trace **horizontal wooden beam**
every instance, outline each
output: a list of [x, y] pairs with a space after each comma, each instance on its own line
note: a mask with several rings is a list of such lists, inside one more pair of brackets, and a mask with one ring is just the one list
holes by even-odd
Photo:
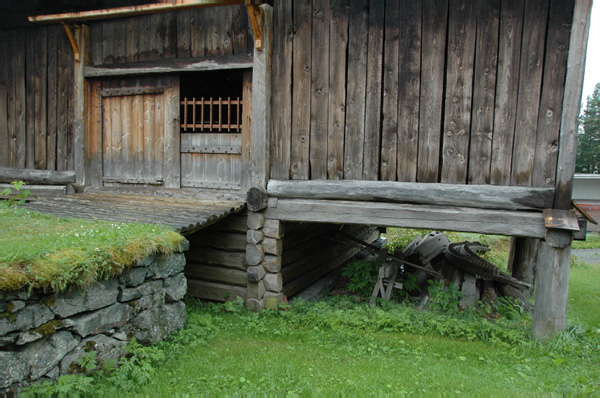
[[167, 3], [149, 4], [134, 6], [128, 6], [96, 10], [55, 14], [34, 16], [28, 18], [30, 22], [39, 23], [68, 22], [73, 22], [93, 20], [117, 18], [154, 13], [175, 11], [196, 8], [235, 5], [245, 4], [245, 0], [178, 0], [176, 4]]
[[[26, 199], [29, 201], [34, 201], [41, 198], [65, 196], [67, 193], [67, 185], [25, 185], [20, 191], [26, 190], [30, 191], [31, 195]], [[12, 184], [4, 184], [0, 183], [0, 192], [8, 188], [12, 188]], [[13, 194], [16, 193], [13, 189]]]
[[315, 200], [299, 199], [277, 199], [265, 212], [265, 217], [286, 221], [368, 225], [407, 228], [419, 228], [435, 230], [444, 230], [526, 237], [541, 238], [545, 236], [544, 218], [541, 211], [517, 211], [482, 209], [459, 207], [352, 201]]
[[237, 54], [233, 55], [225, 55], [216, 57], [196, 58], [188, 58], [170, 59], [155, 61], [148, 61], [132, 63], [114, 64], [99, 66], [86, 66], [84, 72], [85, 77], [91, 78], [100, 77], [122, 76], [146, 74], [159, 74], [181, 72], [205, 71], [231, 69], [245, 69], [253, 67], [253, 56], [250, 54]]
[[14, 181], [23, 181], [28, 184], [49, 185], [67, 185], [75, 182], [75, 171], [69, 171], [42, 170], [34, 169], [26, 169], [14, 168], [0, 167], [0, 183], [10, 183]]
[[461, 185], [430, 183], [411, 183], [399, 182], [342, 180], [330, 181], [320, 180], [304, 181], [296, 180], [292, 181], [270, 180], [267, 187], [269, 197], [298, 199], [353, 200], [421, 204], [444, 206], [456, 206], [508, 210], [519, 210], [552, 208], [554, 188], [513, 187], [490, 185]]

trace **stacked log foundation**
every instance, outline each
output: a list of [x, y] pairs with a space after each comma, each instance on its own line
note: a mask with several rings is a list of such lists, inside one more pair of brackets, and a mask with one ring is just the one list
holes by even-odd
[[379, 237], [379, 231], [373, 227], [353, 225], [349, 226], [313, 223], [295, 223], [266, 218], [262, 213], [252, 212], [248, 216], [248, 224], [246, 258], [248, 264], [247, 307], [254, 310], [260, 310], [265, 308], [278, 309], [281, 302], [304, 289], [332, 270], [340, 266], [357, 253], [360, 249], [330, 240], [337, 231], [341, 230], [364, 241], [372, 242]]

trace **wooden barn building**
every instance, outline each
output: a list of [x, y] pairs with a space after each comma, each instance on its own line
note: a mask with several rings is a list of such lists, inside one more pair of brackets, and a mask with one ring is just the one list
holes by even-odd
[[537, 264], [534, 335], [542, 337], [565, 328], [572, 234], [579, 229], [571, 204], [579, 108], [592, 0], [176, 0], [159, 2], [112, 0], [46, 2], [22, 0], [4, 3], [0, 38], [0, 174], [4, 184], [18, 178], [29, 181], [38, 199], [29, 207], [59, 214], [165, 223], [181, 230], [191, 242], [186, 271], [190, 295], [216, 300], [241, 296], [255, 310], [272, 305], [304, 288], [354, 254], [345, 246], [322, 238], [340, 229], [367, 242], [379, 236], [375, 227], [431, 228], [515, 236], [516, 268]]

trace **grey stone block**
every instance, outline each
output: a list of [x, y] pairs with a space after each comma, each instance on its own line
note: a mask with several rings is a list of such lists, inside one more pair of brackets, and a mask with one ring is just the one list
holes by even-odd
[[139, 299], [130, 301], [126, 303], [130, 308], [130, 317], [134, 316], [143, 311], [152, 308], [163, 306], [165, 303], [165, 292], [161, 290], [157, 293], [151, 295], [143, 296]]
[[168, 334], [181, 329], [185, 326], [186, 321], [186, 317], [185, 304], [180, 301], [172, 304], [167, 304], [164, 306], [166, 318], [166, 324]]
[[170, 276], [183, 272], [186, 262], [184, 253], [175, 253], [168, 256], [160, 256], [156, 257], [154, 261], [150, 264], [149, 269], [154, 279], [164, 279]]
[[126, 302], [137, 299], [143, 296], [150, 295], [157, 293], [163, 289], [163, 280], [154, 280], [145, 283], [134, 288], [126, 288], [121, 291], [118, 297], [118, 302]]
[[31, 368], [31, 379], [34, 380], [43, 376], [57, 366], [64, 357], [67, 354], [78, 345], [80, 340], [67, 331], [60, 331], [55, 334], [50, 336], [46, 339], [38, 341], [27, 346], [23, 352], [27, 355], [29, 364]]
[[30, 373], [30, 368], [27, 360], [27, 356], [21, 353], [6, 351], [0, 351], [0, 362], [3, 366], [0, 366], [0, 388], [5, 388], [28, 377]]
[[83, 370], [77, 361], [90, 352], [97, 351], [97, 363], [102, 366], [108, 361], [118, 361], [125, 353], [124, 348], [127, 342], [100, 334], [82, 340], [77, 347], [65, 356], [60, 363], [60, 370], [61, 374], [70, 373], [81, 373]]
[[106, 331], [115, 327], [121, 327], [129, 320], [129, 308], [127, 305], [120, 303], [116, 303], [111, 306], [92, 312], [75, 316], [71, 319], [74, 323], [72, 330], [82, 337], [86, 337], [91, 334], [97, 334]]
[[3, 347], [7, 345], [15, 343], [19, 335], [19, 333], [13, 333], [2, 336], [0, 336], [0, 347]]
[[104, 281], [88, 286], [83, 290], [79, 290], [62, 293], [57, 295], [51, 308], [54, 313], [60, 317], [65, 318], [78, 313], [89, 311], [109, 306], [117, 301], [117, 297], [119, 293], [117, 280], [113, 279]]
[[135, 287], [143, 283], [146, 278], [148, 273], [148, 269], [144, 267], [135, 267], [130, 269], [119, 277], [119, 282], [126, 285], [128, 287]]
[[167, 302], [176, 302], [181, 300], [185, 295], [187, 291], [187, 280], [184, 274], [180, 273], [164, 280], [165, 298]]
[[2, 317], [0, 317], [0, 335], [5, 335], [14, 331], [24, 331], [38, 327], [43, 324], [54, 318], [54, 313], [48, 309], [45, 305], [39, 304], [33, 304], [27, 306], [17, 313], [4, 313]]
[[38, 340], [42, 338], [43, 336], [42, 334], [33, 330], [28, 331], [19, 333], [16, 343], [18, 345], [24, 345]]
[[7, 306], [8, 311], [12, 313], [15, 313], [25, 308], [26, 304], [24, 301], [19, 300], [16, 300], [9, 302]]
[[281, 293], [266, 292], [263, 299], [264, 303], [264, 307], [270, 309], [274, 310], [278, 310], [279, 308], [279, 304], [284, 301], [283, 300], [283, 294]]
[[142, 344], [148, 345], [156, 343], [162, 340], [168, 335], [168, 329], [166, 323], [165, 307], [159, 307], [146, 310], [137, 315], [131, 322], [131, 330], [135, 338]]

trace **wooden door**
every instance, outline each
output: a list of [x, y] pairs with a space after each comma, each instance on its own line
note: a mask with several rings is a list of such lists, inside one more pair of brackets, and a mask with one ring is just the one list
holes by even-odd
[[101, 186], [149, 186], [169, 188], [180, 188], [179, 129], [179, 81], [177, 76], [154, 77], [104, 80], [100, 91], [101, 121], [102, 175]]
[[181, 187], [234, 190], [247, 189], [247, 185], [249, 169], [251, 126], [251, 71], [244, 72], [242, 97], [238, 98], [211, 97], [206, 99], [200, 95], [196, 98], [182, 98], [180, 102], [182, 110], [181, 119]]

